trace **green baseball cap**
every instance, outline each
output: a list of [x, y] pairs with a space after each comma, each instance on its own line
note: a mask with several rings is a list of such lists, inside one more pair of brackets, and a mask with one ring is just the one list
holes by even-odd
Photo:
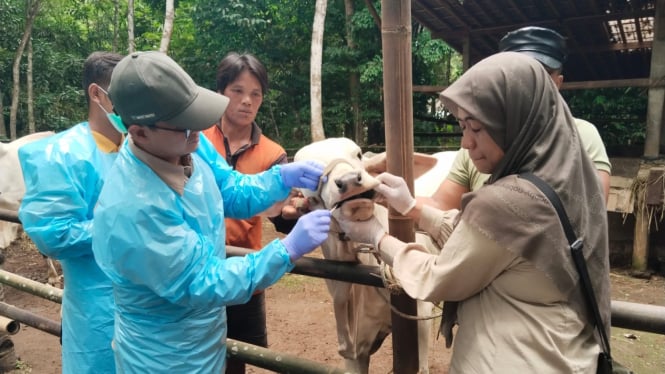
[[229, 102], [227, 97], [197, 85], [189, 75], [172, 59], [163, 53], [155, 51], [133, 53], [123, 58], [114, 69], [108, 91], [115, 110], [127, 126], [134, 124], [145, 126], [149, 126], [162, 121], [181, 129], [202, 130], [209, 128], [221, 118]]

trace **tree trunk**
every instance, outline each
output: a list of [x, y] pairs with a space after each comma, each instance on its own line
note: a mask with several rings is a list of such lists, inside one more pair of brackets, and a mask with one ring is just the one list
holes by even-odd
[[18, 109], [20, 97], [20, 67], [21, 59], [31, 33], [33, 24], [39, 10], [41, 0], [34, 0], [34, 2], [27, 2], [28, 8], [24, 33], [19, 44], [15, 57], [12, 70], [13, 85], [12, 94], [12, 101], [10, 111], [10, 139], [12, 140], [16, 139], [17, 135], [16, 126]]
[[113, 1], [114, 5], [113, 26], [113, 43], [112, 52], [116, 53], [118, 52], [119, 36], [119, 0], [115, 0]]
[[174, 15], [174, 0], [166, 0], [166, 4], [165, 17], [162, 37], [160, 45], [159, 51], [167, 55], [173, 29]]
[[135, 50], [134, 24], [134, 0], [128, 0], [128, 13], [127, 18], [128, 40], [128, 53], [133, 53]]
[[4, 95], [1, 86], [0, 87], [0, 139], [4, 139], [7, 138], [7, 134], [5, 126], [4, 111], [4, 103], [3, 105]]
[[33, 47], [31, 37], [28, 41], [27, 66], [27, 99], [28, 121], [28, 125], [29, 133], [31, 134], [36, 132], [36, 128], [34, 114], [34, 103], [33, 80]]
[[312, 141], [317, 141], [325, 139], [325, 135], [322, 120], [322, 85], [321, 80], [322, 60], [323, 38], [327, 5], [327, 0], [316, 0], [315, 12], [313, 25], [311, 51], [310, 69], [311, 101], [311, 131]]
[[365, 3], [367, 7], [369, 12], [378, 28], [379, 29], [381, 29], [381, 18], [373, 4], [371, 0], [365, 0]]
[[[362, 147], [366, 144], [364, 133], [364, 129], [360, 120], [359, 94], [360, 80], [358, 71], [355, 68], [349, 72], [349, 86], [351, 103], [352, 117], [353, 138], [358, 145]], [[351, 51], [356, 50], [357, 47], [353, 38], [352, 19], [354, 13], [353, 0], [344, 0], [345, 10], [346, 38], [347, 46]]]

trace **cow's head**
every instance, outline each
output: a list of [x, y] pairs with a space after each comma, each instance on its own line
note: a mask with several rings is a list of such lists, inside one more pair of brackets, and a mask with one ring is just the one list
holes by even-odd
[[317, 191], [303, 190], [303, 195], [308, 201], [309, 209], [336, 209], [335, 216], [348, 220], [359, 221], [368, 219], [374, 213], [374, 188], [380, 183], [366, 171], [361, 150], [359, 146], [349, 139], [345, 138], [330, 138], [310, 144], [300, 149], [295, 155], [294, 161], [309, 160], [317, 160], [325, 165], [324, 175], [327, 179], [322, 178]]

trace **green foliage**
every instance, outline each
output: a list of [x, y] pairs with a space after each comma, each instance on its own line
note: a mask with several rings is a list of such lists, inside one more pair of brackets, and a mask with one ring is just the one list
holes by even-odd
[[566, 91], [562, 92], [575, 116], [592, 122], [598, 129], [607, 147], [625, 146], [643, 143], [645, 138], [645, 129], [647, 105], [647, 92], [643, 89], [631, 87], [627, 88], [585, 90], [577, 91]]
[[[271, 89], [266, 96], [258, 120], [267, 135], [289, 148], [296, 148], [310, 142], [310, 90], [309, 86], [311, 35], [315, 0], [180, 0], [175, 3], [175, 22], [169, 52], [201, 85], [214, 89], [217, 63], [227, 53], [232, 51], [253, 53], [264, 62], [269, 72]], [[80, 81], [82, 64], [88, 54], [96, 50], [127, 50], [127, 2], [118, 2], [120, 9], [115, 18], [115, 0], [51, 0], [43, 3], [33, 28], [35, 110], [38, 130], [62, 130], [84, 119], [88, 114]], [[382, 143], [384, 138], [383, 75], [381, 31], [363, 2], [354, 2], [355, 9], [348, 25], [342, 0], [328, 2], [325, 30], [322, 75], [325, 136], [350, 136], [355, 120], [354, 101], [360, 109], [360, 123], [367, 131], [370, 143]], [[643, 142], [647, 92], [639, 88], [563, 92], [574, 114], [595, 124], [609, 147]], [[413, 85], [448, 85], [462, 73], [461, 56], [440, 40], [433, 39], [426, 29], [414, 22], [412, 26]], [[8, 124], [12, 85], [12, 65], [25, 22], [25, 0], [0, 0], [0, 83], [6, 123]], [[159, 47], [164, 19], [164, 2], [156, 0], [136, 0], [135, 5], [135, 40], [138, 50], [154, 50]], [[450, 116], [431, 95], [413, 94], [414, 130], [416, 134], [460, 131], [450, 120]], [[21, 67], [22, 98], [18, 115], [18, 133], [26, 133], [25, 79], [26, 61], [24, 57]], [[435, 147], [455, 146], [454, 142], [441, 137], [418, 136], [415, 143]], [[358, 75], [358, 98], [351, 97], [351, 75]], [[348, 47], [347, 26], [351, 33], [354, 47]], [[373, 5], [380, 12], [381, 1], [375, 0]]]

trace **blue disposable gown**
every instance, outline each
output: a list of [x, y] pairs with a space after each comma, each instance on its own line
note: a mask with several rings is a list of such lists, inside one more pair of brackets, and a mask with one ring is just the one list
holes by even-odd
[[114, 307], [111, 281], [98, 267], [93, 257], [91, 245], [93, 210], [106, 174], [115, 160], [117, 153], [104, 153], [98, 149], [87, 121], [51, 137], [23, 146], [19, 151], [19, 159], [23, 172], [26, 190], [19, 212], [24, 229], [42, 253], [60, 261], [66, 283], [62, 304], [62, 373], [115, 373], [112, 343]]
[[243, 257], [226, 258], [224, 215], [240, 218], [251, 217], [287, 196], [289, 189], [283, 185], [278, 167], [256, 175], [242, 175], [231, 169], [202, 135], [199, 149], [192, 155], [193, 171], [181, 195], [172, 189], [127, 147], [123, 148], [103, 188], [95, 213], [93, 250], [100, 266], [113, 281], [117, 307], [114, 346], [116, 353], [116, 365], [119, 373], [223, 373], [226, 357], [226, 318], [225, 305], [247, 302], [255, 290], [267, 288], [293, 267], [282, 241], [275, 240], [262, 250]]

